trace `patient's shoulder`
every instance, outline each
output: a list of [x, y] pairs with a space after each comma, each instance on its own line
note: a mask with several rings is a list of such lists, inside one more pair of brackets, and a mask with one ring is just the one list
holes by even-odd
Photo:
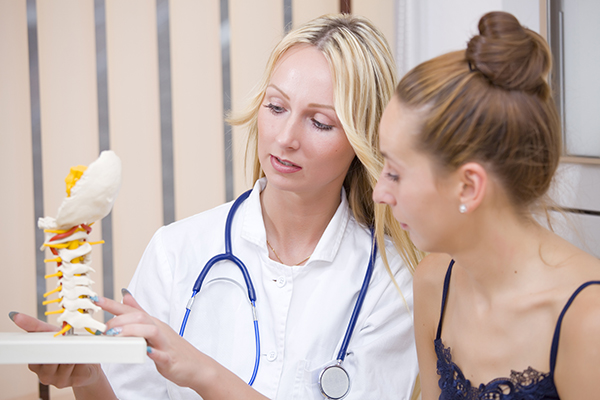
[[415, 318], [417, 319], [416, 312], [420, 313], [418, 320], [428, 324], [432, 330], [434, 328], [434, 324], [439, 314], [439, 309], [443, 293], [444, 278], [449, 264], [451, 260], [450, 256], [443, 254], [429, 254], [420, 262], [416, 269], [413, 282], [415, 305]]
[[415, 276], [415, 285], [423, 286], [423, 289], [433, 289], [442, 288], [445, 275], [452, 258], [446, 254], [431, 253], [426, 256], [419, 264], [416, 269]]

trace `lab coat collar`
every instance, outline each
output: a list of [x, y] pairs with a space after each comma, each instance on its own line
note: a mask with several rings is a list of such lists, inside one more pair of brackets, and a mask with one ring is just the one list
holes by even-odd
[[[342, 186], [341, 195], [341, 202], [318, 243], [309, 261], [305, 265], [317, 260], [329, 262], [333, 261], [339, 249], [348, 223], [351, 217], [351, 213], [346, 196], [345, 190]], [[256, 182], [250, 195], [238, 212], [243, 215], [242, 238], [258, 246], [268, 253], [266, 242], [266, 233], [262, 213], [260, 199], [260, 194], [266, 186], [267, 182], [267, 178], [262, 178]]]

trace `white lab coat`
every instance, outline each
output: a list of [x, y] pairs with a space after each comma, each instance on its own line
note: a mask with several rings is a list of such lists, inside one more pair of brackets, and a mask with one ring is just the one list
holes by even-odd
[[[285, 266], [269, 258], [259, 196], [267, 181], [263, 178], [255, 186], [250, 196], [238, 209], [232, 224], [232, 252], [244, 262], [252, 279], [257, 299], [256, 304], [260, 330], [261, 355], [259, 371], [252, 387], [271, 399], [322, 399], [317, 383], [318, 375], [322, 368], [335, 362], [368, 265], [371, 243], [369, 230], [355, 222], [343, 192], [341, 203], [308, 262], [302, 266]], [[351, 378], [351, 391], [346, 399], [409, 399], [418, 370], [411, 313], [413, 300], [411, 274], [389, 241], [387, 245], [389, 262], [406, 300], [398, 293], [379, 256], [343, 365]], [[144, 309], [167, 323], [178, 332], [198, 274], [209, 259], [224, 251], [224, 234], [225, 220], [232, 202], [158, 229], [148, 246], [133, 277], [129, 290]], [[196, 347], [248, 381], [252, 373], [255, 356], [255, 336], [246, 287], [242, 275], [232, 262], [221, 262], [212, 267], [195, 301], [183, 336]], [[196, 393], [167, 381], [157, 372], [153, 362], [149, 358], [144, 365], [102, 365], [119, 399], [200, 399]]]

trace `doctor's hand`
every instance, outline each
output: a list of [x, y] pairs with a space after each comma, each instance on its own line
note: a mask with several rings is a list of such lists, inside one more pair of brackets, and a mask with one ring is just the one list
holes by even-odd
[[[82, 387], [95, 384], [102, 379], [104, 375], [99, 365], [95, 364], [30, 364], [29, 369], [38, 375], [40, 382], [46, 385], [52, 385], [59, 388], [72, 387]], [[11, 318], [16, 325], [27, 332], [53, 332], [60, 331], [58, 327], [47, 323], [22, 313], [11, 314]]]
[[166, 378], [181, 386], [189, 387], [198, 379], [198, 375], [203, 374], [204, 368], [198, 369], [199, 361], [202, 357], [202, 353], [182, 338], [169, 326], [158, 319], [147, 314], [127, 290], [123, 290], [124, 295], [122, 304], [108, 298], [100, 298], [95, 304], [116, 316], [107, 322], [107, 335], [131, 336], [144, 337], [148, 345], [148, 355], [155, 363], [158, 371]]
[[107, 322], [107, 334], [117, 334], [121, 336], [131, 336], [144, 337], [148, 345], [148, 356], [155, 362], [158, 372], [169, 380], [182, 387], [188, 387], [194, 390], [206, 400], [215, 399], [245, 398], [250, 399], [266, 399], [233, 373], [197, 349], [186, 340], [181, 337], [167, 324], [145, 312], [129, 292], [123, 289], [123, 304], [101, 297], [96, 304], [116, 316]]

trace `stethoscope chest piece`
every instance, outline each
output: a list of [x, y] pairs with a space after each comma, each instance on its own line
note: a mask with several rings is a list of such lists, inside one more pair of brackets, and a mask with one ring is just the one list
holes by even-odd
[[350, 390], [350, 379], [348, 373], [339, 363], [325, 368], [320, 374], [319, 379], [319, 385], [321, 393], [328, 399], [338, 400], [346, 397]]

